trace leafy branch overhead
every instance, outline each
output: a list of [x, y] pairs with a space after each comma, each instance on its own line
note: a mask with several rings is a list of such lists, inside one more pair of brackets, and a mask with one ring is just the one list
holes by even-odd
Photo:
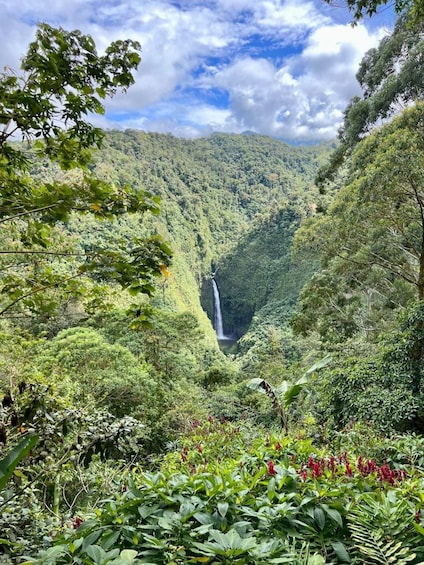
[[411, 27], [410, 15], [404, 14], [398, 20], [392, 33], [382, 39], [378, 47], [368, 51], [362, 60], [356, 77], [363, 92], [362, 96], [353, 97], [344, 112], [344, 121], [339, 133], [340, 144], [331, 157], [329, 163], [320, 170], [317, 176], [317, 184], [322, 188], [328, 181], [332, 181], [351, 155], [356, 145], [380, 124], [388, 120], [415, 101], [423, 99], [424, 93], [423, 61], [424, 47], [423, 38], [424, 18]]
[[353, 24], [356, 24], [365, 17], [371, 17], [384, 10], [389, 6], [394, 7], [395, 12], [399, 14], [409, 10], [412, 22], [418, 22], [424, 16], [422, 2], [419, 0], [394, 0], [390, 2], [387, 0], [345, 0], [343, 4], [336, 0], [324, 0], [326, 3], [336, 7], [342, 7], [346, 6], [353, 15]]
[[[111, 279], [125, 288], [151, 295], [153, 289], [150, 277], [162, 274], [170, 259], [170, 250], [158, 235], [148, 239], [139, 238], [115, 244], [113, 249], [99, 247], [89, 252], [75, 238], [69, 238], [66, 224], [76, 213], [110, 221], [130, 213], [142, 212], [159, 213], [159, 198], [137, 186], [106, 182], [93, 175], [91, 163], [94, 148], [101, 147], [103, 132], [88, 121], [89, 114], [104, 114], [104, 99], [129, 88], [134, 82], [133, 74], [140, 62], [140, 44], [130, 40], [113, 42], [102, 55], [98, 53], [93, 39], [77, 30], [71, 32], [40, 23], [35, 40], [30, 45], [21, 65], [22, 76], [7, 68], [0, 78], [0, 228], [3, 244], [0, 250], [0, 312], [9, 314], [18, 308], [37, 313], [55, 311], [59, 305], [74, 297], [80, 298], [94, 292], [93, 277], [108, 283]], [[32, 171], [35, 161], [55, 164], [57, 173], [51, 178], [40, 180]]]

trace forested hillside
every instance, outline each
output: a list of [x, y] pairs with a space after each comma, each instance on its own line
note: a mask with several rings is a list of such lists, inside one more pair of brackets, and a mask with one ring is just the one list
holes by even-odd
[[[133, 565], [182, 565], [192, 563], [255, 565], [286, 563], [294, 565], [424, 563], [424, 180], [423, 25], [418, 2], [399, 3], [396, 29], [364, 57], [357, 76], [364, 95], [349, 102], [338, 141], [298, 148], [264, 136], [219, 134], [195, 140], [133, 130], [103, 132], [86, 122], [86, 112], [103, 113], [103, 99], [131, 86], [141, 47], [135, 42], [114, 42], [101, 57], [90, 37], [41, 24], [22, 64], [23, 77], [7, 72], [0, 79], [0, 394], [0, 562], [5, 563]], [[226, 346], [218, 343], [212, 324], [214, 310], [211, 275], [220, 287]], [[348, 2], [356, 20], [380, 6], [380, 0], [367, 4]]]
[[[313, 181], [319, 167], [324, 165], [332, 144], [308, 147], [291, 147], [284, 143], [258, 135], [215, 135], [206, 139], [186, 140], [169, 136], [132, 131], [120, 132], [107, 133], [101, 153], [96, 156], [95, 174], [106, 180], [142, 187], [161, 199], [161, 215], [151, 222], [151, 228], [159, 232], [173, 249], [173, 264], [165, 295], [179, 309], [190, 309], [201, 319], [199, 296], [202, 289], [202, 304], [213, 321], [213, 309], [210, 276], [214, 270], [223, 295], [224, 323], [229, 332], [241, 335], [247, 330], [253, 314], [268, 301], [274, 289], [290, 276], [290, 245], [295, 230], [316, 205], [318, 193]], [[275, 301], [284, 300], [293, 305], [303, 280], [300, 272], [296, 283], [275, 291]], [[284, 265], [270, 265], [274, 261], [285, 261]]]

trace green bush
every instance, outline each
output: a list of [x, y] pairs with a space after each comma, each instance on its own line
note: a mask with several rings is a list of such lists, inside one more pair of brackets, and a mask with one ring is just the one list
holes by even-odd
[[122, 494], [106, 500], [98, 511], [81, 515], [77, 529], [57, 538], [54, 545], [29, 562], [40, 564], [89, 563], [185, 564], [192, 563], [259, 565], [283, 563], [297, 564], [390, 563], [420, 563], [424, 558], [424, 539], [423, 502], [420, 490], [424, 483], [422, 471], [406, 466], [396, 469], [381, 461], [372, 460], [353, 452], [336, 454], [314, 447], [311, 441], [288, 436], [271, 436], [262, 432], [211, 419], [194, 426], [192, 432], [182, 439], [178, 450], [165, 457], [159, 472], [149, 473], [135, 469]]
[[118, 344], [110, 344], [97, 332], [92, 329], [78, 327], [62, 331], [50, 341], [43, 343], [35, 363], [43, 374], [49, 375], [49, 380], [60, 385], [63, 380], [73, 384], [75, 388], [68, 391], [72, 395], [70, 401], [77, 404], [89, 404], [99, 407], [104, 407], [117, 416], [132, 415], [141, 421], [150, 425], [155, 422], [160, 412], [161, 391], [157, 384], [149, 375], [149, 368], [130, 353], [128, 349]]

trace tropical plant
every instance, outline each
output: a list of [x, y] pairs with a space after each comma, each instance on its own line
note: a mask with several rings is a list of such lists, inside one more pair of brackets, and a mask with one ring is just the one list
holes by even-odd
[[[120, 556], [122, 551], [131, 550], [136, 564], [193, 563], [256, 565], [286, 563], [307, 565], [330, 563], [365, 563], [372, 551], [362, 547], [381, 547], [381, 556], [407, 563], [414, 553], [415, 563], [424, 558], [422, 539], [421, 512], [423, 502], [417, 493], [417, 485], [423, 476], [416, 470], [391, 468], [385, 463], [367, 459], [352, 453], [335, 454], [312, 445], [311, 440], [297, 439], [288, 435], [261, 435], [261, 429], [253, 439], [251, 431], [228, 423], [209, 421], [198, 425], [182, 439], [183, 447], [165, 457], [159, 470], [153, 473], [135, 469], [122, 494], [108, 499], [98, 511], [82, 514], [78, 528], [56, 538], [55, 545], [28, 561], [34, 563], [83, 563], [89, 560], [102, 563]], [[366, 545], [361, 532], [367, 522], [371, 533]], [[228, 447], [224, 454], [217, 440]], [[355, 526], [356, 516], [362, 516], [359, 521], [362, 525]], [[381, 528], [386, 538], [377, 536]]]
[[387, 494], [383, 492], [378, 496], [364, 494], [361, 498], [361, 502], [350, 513], [348, 519], [348, 526], [352, 534], [355, 551], [361, 561], [372, 564], [395, 563], [401, 565], [411, 562], [415, 562], [417, 556], [408, 546], [416, 547], [420, 542], [420, 535], [410, 526], [411, 505], [406, 501], [398, 498], [396, 491], [389, 491]]
[[[151, 276], [161, 274], [170, 257], [170, 250], [158, 236], [138, 240], [120, 249], [109, 250], [106, 246], [89, 253], [67, 237], [60, 223], [67, 221], [73, 212], [111, 219], [130, 212], [147, 211], [158, 213], [158, 200], [137, 187], [100, 181], [88, 169], [92, 156], [91, 148], [100, 146], [103, 133], [85, 120], [87, 112], [104, 113], [103, 99], [129, 87], [134, 81], [132, 74], [139, 64], [139, 44], [130, 40], [113, 42], [102, 55], [98, 54], [93, 39], [77, 30], [70, 32], [40, 23], [35, 41], [31, 43], [21, 65], [23, 76], [7, 69], [0, 77], [0, 184], [1, 188], [0, 221], [3, 245], [1, 251], [2, 262], [0, 316], [22, 309], [27, 313], [54, 313], [58, 306], [71, 298], [82, 299], [85, 293], [92, 294], [91, 299], [101, 303], [101, 292], [92, 288], [90, 276], [94, 274], [102, 280], [113, 280], [134, 293], [152, 294]], [[56, 164], [56, 178], [44, 182], [28, 175], [34, 158]], [[37, 140], [31, 149], [27, 144], [12, 143], [17, 137], [27, 141]], [[58, 168], [69, 172], [68, 176], [59, 173]]]
[[21, 440], [18, 444], [11, 449], [4, 458], [0, 460], [0, 491], [4, 489], [8, 481], [12, 476], [16, 468], [23, 459], [29, 454], [31, 450], [36, 444], [38, 440], [38, 436], [34, 434], [32, 435], [28, 435]]
[[421, 300], [424, 293], [424, 249], [422, 244], [424, 231], [423, 212], [422, 139], [423, 104], [418, 102], [357, 144], [349, 164], [346, 183], [339, 191], [325, 215], [318, 215], [300, 229], [296, 236], [298, 245], [306, 249], [312, 244], [311, 253], [321, 258], [322, 270], [314, 276], [301, 292], [298, 307], [292, 321], [293, 328], [303, 334], [316, 328], [324, 340], [338, 342], [359, 333], [368, 340], [375, 340], [379, 333], [387, 329], [387, 322], [392, 323], [397, 310], [405, 308], [410, 299]]
[[310, 383], [311, 379], [316, 377], [316, 371], [326, 366], [331, 360], [331, 356], [326, 356], [311, 367], [294, 383], [285, 380], [277, 387], [273, 387], [269, 382], [264, 379], [258, 378], [254, 378], [247, 382], [247, 386], [253, 390], [265, 393], [271, 400], [273, 408], [279, 416], [282, 428], [287, 432], [289, 427], [288, 414], [288, 409], [296, 400], [302, 390]]

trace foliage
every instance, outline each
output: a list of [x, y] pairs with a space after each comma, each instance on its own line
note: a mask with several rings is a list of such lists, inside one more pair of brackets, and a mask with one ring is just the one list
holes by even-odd
[[[307, 212], [307, 204], [301, 202], [288, 205], [283, 202], [257, 223], [240, 243], [219, 262], [216, 278], [219, 285], [225, 325], [230, 332], [240, 336], [249, 328], [254, 332], [256, 327], [254, 316], [260, 312], [261, 308], [271, 305], [275, 324], [284, 324], [297, 299], [299, 290], [307, 280], [313, 271], [313, 262], [299, 266], [291, 260], [291, 247], [293, 235]], [[268, 310], [267, 321], [272, 315]], [[286, 274], [282, 278], [281, 273]]]
[[[381, 540], [379, 532], [383, 531], [386, 537], [382, 549], [387, 555], [418, 563], [423, 557], [421, 511], [423, 502], [416, 490], [423, 478], [419, 472], [407, 469], [395, 473], [385, 464], [365, 459], [354, 453], [336, 455], [322, 451], [318, 453], [309, 440], [297, 440], [289, 436], [259, 437], [250, 440], [242, 447], [247, 431], [227, 423], [218, 425], [213, 421], [194, 428], [192, 436], [185, 437], [182, 450], [166, 457], [159, 472], [147, 473], [136, 470], [124, 493], [105, 502], [100, 512], [84, 516], [78, 529], [56, 539], [55, 545], [29, 561], [33, 563], [84, 563], [88, 558], [99, 564], [122, 555], [122, 551], [131, 550], [135, 563], [231, 563], [259, 565], [263, 563], [358, 563], [371, 553], [372, 540]], [[361, 524], [367, 524], [369, 535], [365, 544], [359, 526], [351, 528], [358, 516]], [[222, 454], [218, 445], [227, 445], [227, 450]]]
[[321, 378], [315, 381], [313, 386], [315, 397], [313, 410], [320, 422], [340, 429], [356, 421], [373, 425], [377, 429], [387, 431], [397, 430], [402, 431], [408, 430], [423, 431], [422, 364], [422, 347], [423, 341], [422, 330], [423, 302], [414, 302], [402, 314], [390, 333], [381, 338], [378, 349], [356, 343], [350, 352], [346, 343], [339, 354], [333, 353], [334, 360], [331, 369], [323, 371]]
[[68, 402], [72, 405], [88, 405], [106, 408], [116, 416], [133, 415], [147, 424], [154, 422], [157, 416], [160, 393], [158, 386], [149, 374], [149, 367], [140, 363], [126, 348], [117, 344], [111, 345], [94, 330], [86, 328], [71, 328], [61, 332], [51, 340], [40, 344], [39, 353], [34, 361], [34, 365], [43, 375], [49, 375], [49, 382], [61, 390], [64, 398], [68, 395]]
[[[353, 13], [353, 22], [356, 23], [366, 16], [370, 17], [378, 13], [379, 9], [384, 10], [388, 0], [346, 0], [345, 3], [350, 11]], [[422, 18], [422, 7], [419, 0], [395, 0], [393, 4], [396, 12], [399, 13], [407, 9], [411, 10], [415, 20]], [[336, 7], [341, 6], [333, 0], [325, 0], [325, 2]]]
[[324, 269], [313, 277], [301, 293], [298, 310], [293, 321], [293, 328], [304, 333], [316, 327], [323, 337], [335, 341], [361, 333], [367, 338], [375, 336], [383, 318], [397, 308], [406, 306], [408, 299], [414, 296], [420, 300], [424, 292], [424, 250], [422, 246], [424, 227], [423, 219], [422, 134], [423, 104], [418, 103], [358, 143], [349, 166], [347, 183], [340, 189], [326, 215], [313, 219], [297, 233], [297, 245], [308, 247], [312, 240], [311, 253], [320, 254]]
[[362, 502], [351, 514], [349, 526], [355, 546], [355, 550], [361, 560], [367, 559], [367, 563], [393, 563], [404, 565], [415, 560], [416, 554], [396, 540], [407, 534], [408, 516], [410, 512], [410, 508], [405, 500], [398, 499], [395, 492], [391, 491], [386, 495], [382, 495], [380, 500], [376, 500], [372, 497], [364, 495]]
[[350, 102], [344, 112], [344, 123], [339, 132], [340, 145], [333, 153], [328, 164], [323, 167], [317, 176], [317, 182], [323, 188], [328, 180], [333, 180], [336, 174], [358, 143], [378, 125], [383, 121], [391, 118], [409, 105], [423, 99], [423, 86], [422, 65], [423, 49], [422, 30], [424, 23], [422, 18], [417, 24], [411, 27], [407, 16], [403, 15], [397, 21], [392, 33], [382, 39], [378, 47], [367, 52], [362, 61], [356, 77], [363, 92], [361, 97], [355, 96]]
[[[171, 136], [131, 131], [102, 133], [83, 122], [85, 111], [102, 112], [102, 98], [130, 85], [139, 59], [136, 43], [116, 43], [100, 57], [91, 38], [42, 25], [22, 64], [29, 89], [25, 90], [21, 78], [6, 72], [0, 82], [4, 112], [11, 110], [0, 141], [2, 200], [0, 204], [2, 309], [39, 337], [3, 321], [0, 343], [0, 384], [3, 396], [0, 412], [0, 520], [2, 561], [39, 563], [254, 564], [420, 563], [424, 561], [423, 437], [422, 363], [423, 303], [414, 301], [395, 325], [395, 313], [423, 291], [422, 104], [409, 104], [411, 96], [420, 98], [420, 32], [401, 19], [394, 34], [365, 58], [358, 75], [366, 93], [348, 108], [341, 141], [342, 158], [349, 142], [350, 161], [343, 172], [345, 184], [336, 194], [319, 195], [312, 179], [335, 144], [300, 148], [261, 136], [216, 135], [200, 140], [180, 140]], [[218, 275], [228, 327], [241, 335], [238, 356], [221, 354], [199, 299], [211, 315], [211, 295], [207, 283], [211, 270]], [[252, 393], [251, 388], [266, 391], [283, 418], [285, 434], [271, 434], [275, 417], [264, 395]], [[390, 117], [398, 100], [406, 101], [410, 108], [368, 136], [376, 121]], [[11, 128], [17, 126], [26, 138], [36, 135], [40, 144], [10, 143]], [[302, 368], [323, 357], [322, 340], [333, 361], [330, 367], [320, 362], [301, 378]], [[153, 275], [161, 274], [160, 290], [149, 303], [137, 294], [153, 294]], [[287, 320], [300, 297], [292, 328], [311, 337], [293, 336]], [[162, 237], [170, 241], [175, 253], [172, 269], [168, 269], [170, 252]], [[24, 445], [25, 433], [38, 435], [37, 445]], [[115, 302], [113, 311], [97, 312], [107, 300]], [[30, 312], [38, 315], [37, 325], [25, 319]], [[102, 137], [102, 152], [90, 153]], [[65, 129], [59, 129], [59, 117], [69, 120]], [[55, 64], [65, 78], [58, 85]], [[320, 378], [310, 378], [321, 365]], [[159, 196], [163, 214], [157, 217]], [[291, 253], [294, 237], [298, 253]]]
[[[1, 252], [1, 290], [0, 315], [32, 312], [37, 314], [54, 313], [58, 306], [72, 298], [79, 299], [88, 294], [88, 301], [97, 299], [100, 304], [101, 286], [97, 292], [89, 280], [92, 272], [105, 281], [113, 280], [134, 293], [152, 294], [151, 277], [162, 273], [160, 267], [169, 263], [170, 250], [159, 237], [134, 240], [131, 245], [111, 250], [101, 246], [95, 252], [85, 253], [73, 240], [67, 240], [62, 224], [68, 220], [72, 212], [110, 219], [135, 211], [158, 213], [158, 200], [134, 186], [102, 182], [91, 174], [88, 167], [92, 157], [91, 147], [100, 145], [103, 133], [85, 120], [88, 112], [100, 114], [104, 112], [102, 100], [133, 84], [132, 72], [140, 61], [139, 44], [130, 40], [113, 42], [102, 55], [98, 54], [93, 39], [77, 30], [70, 32], [40, 23], [35, 41], [31, 43], [21, 65], [24, 75], [20, 76], [8, 69], [0, 76], [0, 184], [1, 188], [0, 221], [3, 245]], [[33, 159], [53, 161], [64, 171], [70, 171], [67, 177], [59, 174], [53, 180], [42, 182], [29, 175]], [[24, 144], [11, 143], [16, 138], [24, 140], [38, 139], [30, 152]]]
[[270, 398], [273, 408], [279, 416], [283, 430], [288, 431], [288, 410], [295, 401], [301, 392], [308, 384], [312, 378], [316, 378], [316, 371], [321, 368], [325, 367], [332, 358], [328, 356], [315, 364], [305, 372], [303, 376], [294, 383], [284, 380], [275, 388], [268, 382], [264, 379], [258, 378], [251, 379], [246, 385], [253, 390], [265, 393]]
[[[94, 505], [99, 498], [114, 489], [120, 489], [122, 477], [127, 465], [145, 453], [148, 432], [140, 422], [129, 416], [118, 418], [107, 412], [91, 406], [80, 407], [67, 405], [66, 400], [53, 384], [49, 386], [22, 382], [18, 386], [7, 392], [3, 398], [0, 414], [0, 427], [4, 432], [5, 447], [0, 449], [0, 457], [6, 456], [5, 461], [16, 455], [15, 463], [21, 462], [14, 470], [6, 488], [0, 492], [0, 528], [2, 532], [0, 547], [2, 552], [15, 557], [25, 549], [39, 547], [51, 540], [52, 530], [61, 526], [61, 522], [70, 520], [80, 505]], [[114, 467], [107, 462], [112, 459]]]
[[[303, 267], [293, 269], [293, 276], [282, 277], [280, 273], [291, 268], [289, 253], [290, 240], [301, 218], [309, 212], [319, 194], [313, 183], [314, 175], [330, 151], [331, 144], [307, 147], [291, 147], [280, 141], [261, 136], [246, 136], [221, 134], [195, 140], [180, 139], [170, 136], [129, 130], [124, 132], [113, 131], [106, 133], [102, 150], [95, 162], [95, 173], [102, 179], [130, 183], [141, 182], [148, 191], [161, 198], [161, 217], [149, 217], [146, 226], [161, 233], [170, 243], [174, 251], [172, 268], [161, 293], [155, 295], [155, 305], [167, 309], [187, 310], [195, 314], [206, 334], [212, 318], [212, 293], [209, 274], [217, 268], [217, 281], [223, 282], [224, 318], [228, 319], [229, 331], [234, 327], [241, 333], [246, 330], [252, 315], [271, 298], [276, 302], [289, 300], [280, 310], [292, 309], [299, 288], [307, 277]], [[210, 316], [207, 320], [199, 302], [199, 287], [202, 287], [201, 303]]]
[[11, 477], [15, 469], [25, 456], [26, 457], [37, 442], [38, 438], [36, 435], [29, 435], [21, 440], [4, 458], [0, 460], [0, 491], [4, 488], [8, 481]]
[[371, 358], [361, 360], [355, 357], [340, 358], [339, 364], [335, 361], [333, 370], [324, 373], [321, 382], [317, 382], [314, 389], [316, 396], [315, 408], [318, 421], [340, 429], [354, 421], [371, 423], [379, 429], [387, 431], [395, 429], [405, 429], [411, 426], [418, 407], [417, 400], [413, 395], [407, 383], [403, 383], [396, 375], [388, 374], [383, 370], [380, 359]]

